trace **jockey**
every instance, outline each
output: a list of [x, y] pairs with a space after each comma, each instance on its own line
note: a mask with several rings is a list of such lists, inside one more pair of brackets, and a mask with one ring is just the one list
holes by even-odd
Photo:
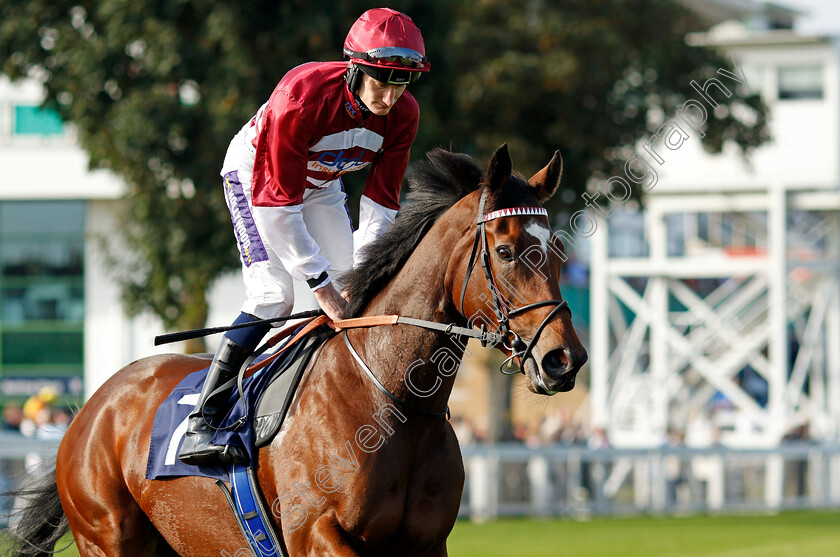
[[[360, 260], [360, 249], [383, 233], [394, 220], [399, 206], [399, 194], [419, 122], [419, 104], [404, 88], [430, 69], [420, 31], [408, 16], [390, 9], [382, 8], [367, 10], [352, 26], [343, 45], [346, 62], [311, 62], [292, 69], [280, 81], [269, 99], [230, 142], [222, 170], [225, 194], [241, 256], [247, 298], [234, 325], [290, 315], [294, 301], [293, 280], [306, 281], [322, 309], [333, 320], [341, 319], [346, 302], [341, 293], [340, 276]], [[244, 454], [235, 447], [213, 445], [210, 441], [226, 411], [212, 392], [236, 374], [270, 328], [265, 323], [226, 332], [217, 350], [195, 409], [190, 414], [187, 432], [178, 457], [187, 464], [244, 461]], [[359, 229], [354, 232], [347, 208], [341, 174], [370, 166], [360, 204]]]

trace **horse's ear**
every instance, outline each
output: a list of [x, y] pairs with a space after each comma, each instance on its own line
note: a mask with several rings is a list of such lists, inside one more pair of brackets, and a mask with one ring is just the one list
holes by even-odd
[[491, 192], [499, 191], [509, 178], [512, 171], [512, 163], [508, 151], [507, 144], [502, 144], [493, 155], [490, 162], [487, 177], [487, 183]]
[[563, 161], [560, 152], [556, 151], [548, 165], [534, 175], [529, 181], [530, 185], [535, 189], [540, 202], [543, 203], [552, 197], [556, 191], [560, 181], [563, 169]]

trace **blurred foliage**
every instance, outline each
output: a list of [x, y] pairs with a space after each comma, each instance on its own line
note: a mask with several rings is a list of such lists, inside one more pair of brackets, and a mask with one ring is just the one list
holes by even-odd
[[[688, 99], [700, 97], [690, 86], [691, 79], [703, 84], [721, 68], [732, 68], [732, 62], [708, 49], [687, 46], [686, 33], [706, 30], [708, 26], [680, 3], [661, 0], [483, 0], [459, 3], [447, 38], [448, 50], [456, 57], [449, 113], [441, 121], [454, 123], [458, 141], [485, 158], [501, 143], [509, 142], [516, 168], [532, 173], [546, 164], [553, 149], [560, 149], [564, 157], [563, 195], [556, 196], [550, 209], [579, 208], [581, 191], [613, 175], [624, 175], [624, 162], [633, 155], [635, 140], [652, 135]], [[719, 152], [727, 139], [736, 142], [745, 154], [768, 139], [764, 107], [757, 95], [731, 97], [710, 120], [704, 145], [708, 151]], [[698, 134], [679, 121], [696, 142]], [[449, 136], [443, 128], [436, 134], [443, 139]], [[732, 90], [734, 81], [721, 79]]]
[[[295, 0], [4, 0], [0, 6], [0, 53], [5, 62], [1, 70], [13, 79], [29, 75], [44, 82], [48, 94], [45, 103], [75, 125], [93, 168], [108, 168], [121, 175], [129, 186], [121, 228], [128, 247], [115, 264], [130, 311], [153, 310], [170, 329], [202, 327], [208, 313], [205, 292], [222, 271], [239, 266], [218, 174], [228, 141], [268, 97], [284, 72], [308, 60], [338, 60], [347, 29], [371, 3], [359, 1]], [[565, 157], [564, 196], [555, 196], [553, 209], [575, 205], [588, 182], [622, 172], [624, 161], [632, 154], [634, 141], [655, 131], [686, 99], [698, 97], [688, 84], [693, 78], [701, 82], [732, 62], [706, 49], [686, 46], [685, 33], [704, 29], [704, 24], [678, 3], [662, 0], [396, 0], [389, 5], [410, 15], [423, 32], [433, 70], [411, 88], [421, 105], [421, 126], [412, 154], [416, 159], [435, 146], [453, 147], [485, 160], [500, 143], [509, 143], [516, 168], [528, 175], [543, 166], [557, 148]], [[719, 150], [727, 139], [736, 142], [745, 153], [766, 139], [765, 114], [757, 97], [736, 100], [741, 109], [721, 108], [703, 140], [709, 150]], [[351, 190], [360, 188], [363, 177], [349, 180]]]

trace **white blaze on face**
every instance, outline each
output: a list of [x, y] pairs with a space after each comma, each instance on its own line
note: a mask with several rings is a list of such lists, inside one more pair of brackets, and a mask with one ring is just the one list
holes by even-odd
[[541, 250], [544, 255], [548, 256], [548, 244], [552, 234], [549, 228], [539, 221], [531, 221], [525, 228], [525, 232], [537, 240]]

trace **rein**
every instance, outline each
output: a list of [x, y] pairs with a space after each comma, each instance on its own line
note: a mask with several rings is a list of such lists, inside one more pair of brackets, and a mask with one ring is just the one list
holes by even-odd
[[[466, 336], [480, 340], [483, 346], [500, 342], [504, 337], [495, 333], [470, 329], [452, 324], [446, 324], [396, 315], [389, 315], [353, 318], [333, 322], [325, 315], [307, 320], [301, 329], [301, 324], [296, 324], [286, 328], [270, 338], [262, 350], [255, 352], [251, 359], [269, 347], [274, 346], [300, 329], [287, 343], [270, 356], [242, 371], [236, 379], [240, 393], [243, 398], [242, 379], [246, 374], [251, 374], [267, 366], [296, 342], [321, 325], [326, 325], [338, 332], [342, 330], [347, 349], [380, 391], [401, 407], [432, 417], [448, 418], [450, 414], [448, 406], [444, 412], [435, 412], [415, 407], [399, 398], [384, 387], [353, 347], [345, 330], [355, 328], [365, 328], [386, 325], [406, 324], [443, 332], [448, 335]], [[222, 386], [227, 388], [234, 379]]]
[[[486, 187], [481, 194], [476, 225], [476, 233], [460, 297], [460, 312], [464, 315], [464, 302], [467, 286], [474, 267], [479, 245], [481, 246], [480, 261], [493, 301], [493, 309], [499, 324], [496, 331], [487, 331], [483, 323], [480, 330], [458, 326], [453, 323], [447, 324], [397, 315], [372, 316], [331, 321], [323, 315], [309, 320], [295, 336], [275, 353], [258, 363], [246, 368], [239, 376], [240, 392], [242, 376], [246, 373], [252, 373], [266, 366], [281, 355], [291, 345], [319, 326], [326, 325], [338, 332], [342, 331], [347, 349], [377, 388], [391, 400], [403, 407], [424, 415], [443, 418], [449, 416], [449, 407], [443, 412], [435, 412], [415, 407], [399, 398], [384, 387], [367, 364], [362, 359], [352, 345], [347, 334], [346, 329], [403, 324], [479, 340], [483, 346], [499, 344], [509, 335], [513, 336], [512, 346], [503, 345], [512, 353], [500, 366], [500, 372], [509, 375], [524, 372], [524, 363], [531, 355], [532, 350], [546, 326], [564, 308], [571, 311], [565, 300], [546, 300], [525, 305], [517, 308], [510, 305], [499, 288], [491, 267], [489, 247], [485, 225], [488, 221], [511, 216], [547, 216], [547, 211], [541, 207], [518, 207], [485, 213], [487, 194]], [[531, 310], [552, 305], [556, 307], [542, 321], [527, 346], [518, 334], [510, 328], [509, 320]], [[302, 325], [296, 324], [285, 329], [268, 340], [265, 349], [276, 344], [296, 331]], [[513, 358], [518, 358], [520, 363], [519, 369], [513, 369]]]
[[361, 358], [352, 345], [347, 334], [347, 330], [344, 328], [343, 333], [344, 341], [349, 351], [356, 361], [362, 368], [380, 391], [399, 406], [428, 416], [440, 418], [449, 418], [450, 413], [448, 405], [445, 411], [440, 413], [427, 410], [411, 405], [401, 399], [392, 393], [378, 380], [373, 372]]

